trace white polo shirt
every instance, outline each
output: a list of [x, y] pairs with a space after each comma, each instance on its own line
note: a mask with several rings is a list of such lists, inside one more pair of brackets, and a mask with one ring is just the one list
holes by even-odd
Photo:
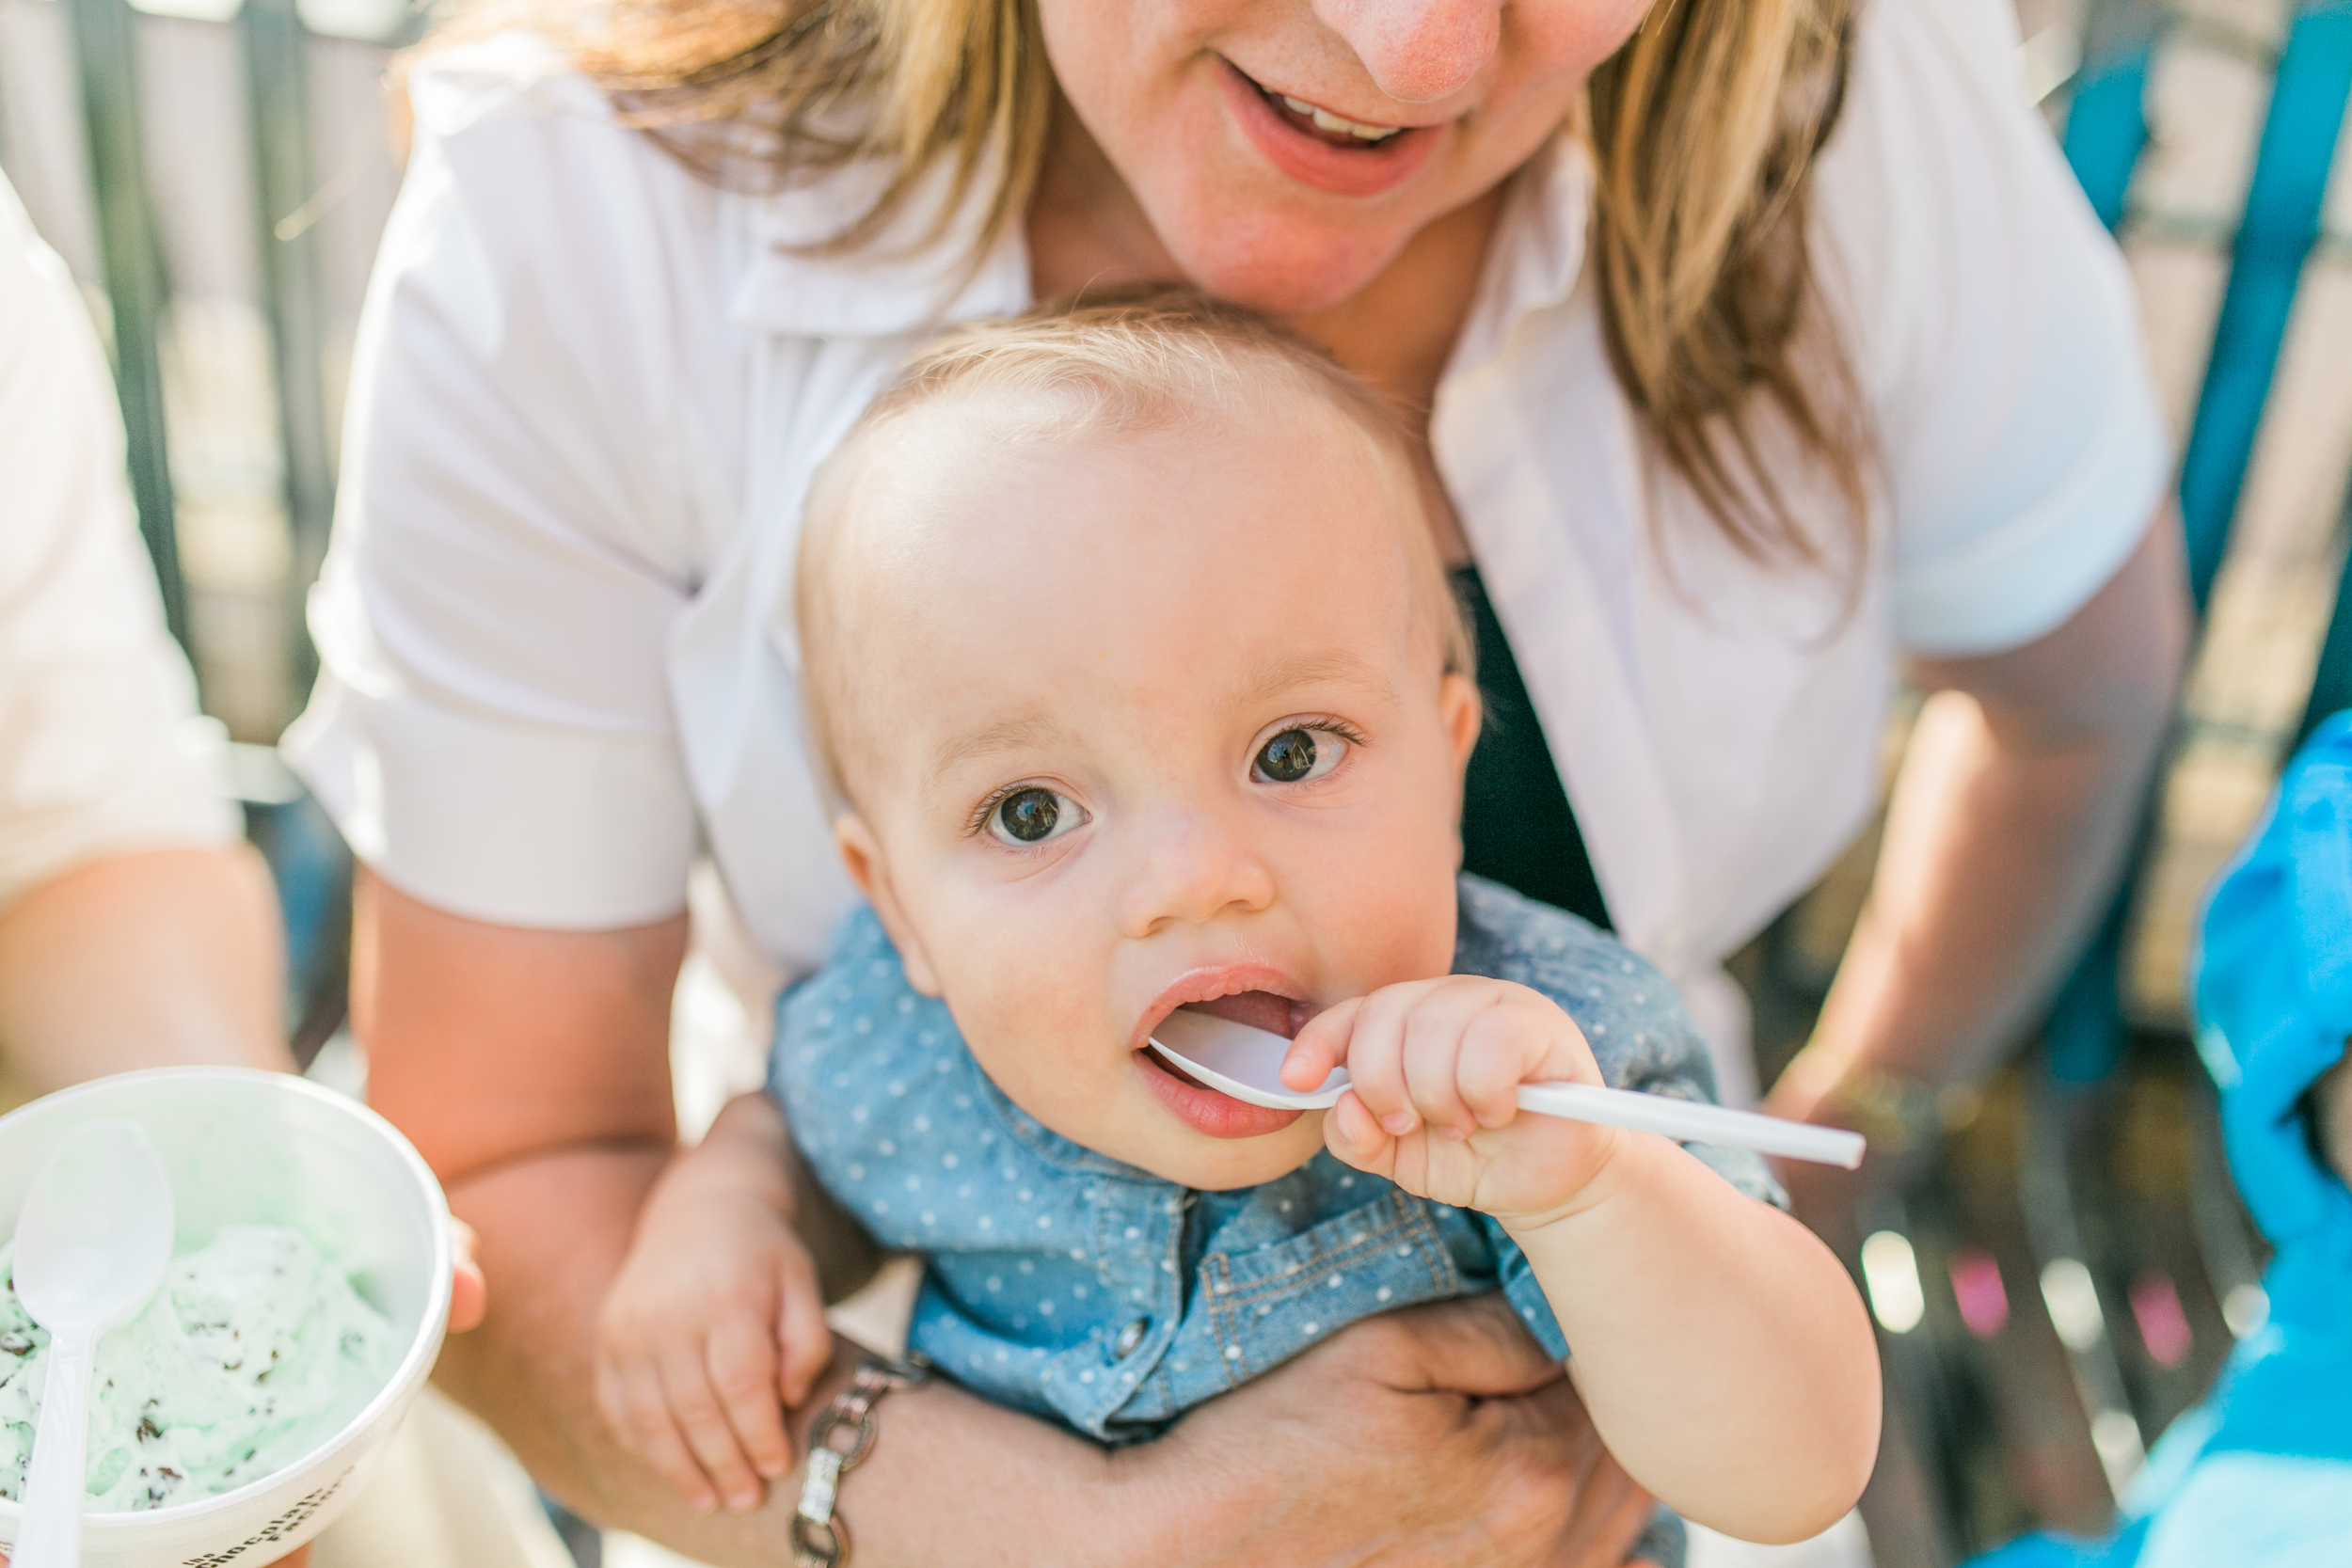
[[188, 664], [167, 634], [126, 483], [122, 427], [109, 372], [84, 303], [62, 261], [38, 238], [13, 189], [0, 179], [0, 911], [51, 879], [100, 859], [144, 850], [231, 842], [239, 828], [226, 793], [224, 736], [218, 724], [199, 716]]
[[[365, 860], [404, 891], [464, 915], [529, 927], [595, 929], [656, 920], [681, 908], [691, 862], [708, 850], [755, 943], [787, 974], [812, 967], [851, 900], [801, 745], [788, 606], [806, 479], [931, 323], [1021, 309], [1031, 302], [1021, 235], [962, 270], [970, 213], [927, 251], [880, 262], [793, 253], [860, 210], [873, 175], [857, 168], [773, 198], [722, 193], [614, 119], [600, 93], [520, 36], [428, 59], [414, 79], [417, 136], [358, 340], [335, 544], [310, 611], [326, 672], [288, 748]], [[1864, 823], [1877, 795], [1877, 740], [1902, 653], [1984, 654], [2027, 642], [2070, 616], [2128, 557], [2170, 471], [2123, 266], [2016, 85], [2004, 0], [1882, 0], [1863, 9], [1848, 103], [1816, 176], [1816, 261], [1867, 402], [1879, 471], [1858, 596], [1817, 573], [1756, 566], [1729, 548], [1686, 490], [1654, 464], [1609, 368], [1584, 244], [1590, 168], [1565, 140], [1518, 178], [1434, 411], [1434, 451], [1535, 705], [1621, 935], [1672, 975], [1724, 1043], [1742, 1033], [1716, 963], [1813, 880]], [[1791, 460], [1786, 481], [1800, 496], [1822, 489]]]

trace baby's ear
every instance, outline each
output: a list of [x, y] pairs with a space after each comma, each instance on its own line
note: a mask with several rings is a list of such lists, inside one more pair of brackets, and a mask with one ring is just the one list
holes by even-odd
[[853, 811], [834, 819], [835, 844], [850, 877], [876, 911], [898, 954], [909, 984], [919, 993], [935, 999], [943, 993], [935, 972], [897, 895], [879, 841], [868, 825]]
[[1479, 734], [1483, 719], [1483, 701], [1474, 682], [1457, 671], [1444, 675], [1440, 697], [1442, 724], [1448, 738], [1457, 774], [1466, 768]]

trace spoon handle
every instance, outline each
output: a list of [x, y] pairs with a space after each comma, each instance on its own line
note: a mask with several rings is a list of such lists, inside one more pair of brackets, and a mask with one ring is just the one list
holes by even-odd
[[1659, 1133], [1682, 1141], [1702, 1142], [1851, 1169], [1859, 1164], [1866, 1148], [1862, 1134], [1836, 1129], [1821, 1128], [1758, 1114], [1646, 1093], [1562, 1082], [1520, 1085], [1516, 1101], [1521, 1109], [1564, 1118]]
[[9, 1568], [73, 1568], [80, 1559], [88, 1404], [94, 1362], [95, 1337], [85, 1332], [52, 1336], [33, 1451], [25, 1472], [20, 1533], [9, 1555]]

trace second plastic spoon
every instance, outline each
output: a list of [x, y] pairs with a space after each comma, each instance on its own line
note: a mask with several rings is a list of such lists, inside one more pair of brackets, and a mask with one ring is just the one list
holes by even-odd
[[9, 1553], [11, 1568], [71, 1568], [79, 1561], [89, 1393], [97, 1342], [105, 1332], [135, 1315], [155, 1292], [169, 1258], [174, 1231], [173, 1194], [166, 1172], [141, 1128], [128, 1120], [88, 1122], [67, 1135], [43, 1164], [17, 1217], [13, 1257], [14, 1289], [26, 1313], [50, 1335], [44, 1385], [23, 1497], [22, 1528]]

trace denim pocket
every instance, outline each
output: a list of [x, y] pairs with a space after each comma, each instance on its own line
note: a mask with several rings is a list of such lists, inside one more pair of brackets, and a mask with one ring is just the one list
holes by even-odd
[[1269, 1370], [1349, 1323], [1387, 1310], [1465, 1294], [1466, 1285], [1426, 1204], [1392, 1187], [1375, 1199], [1278, 1243], [1204, 1256], [1199, 1266], [1200, 1300], [1206, 1305], [1225, 1383], [1232, 1387]]

